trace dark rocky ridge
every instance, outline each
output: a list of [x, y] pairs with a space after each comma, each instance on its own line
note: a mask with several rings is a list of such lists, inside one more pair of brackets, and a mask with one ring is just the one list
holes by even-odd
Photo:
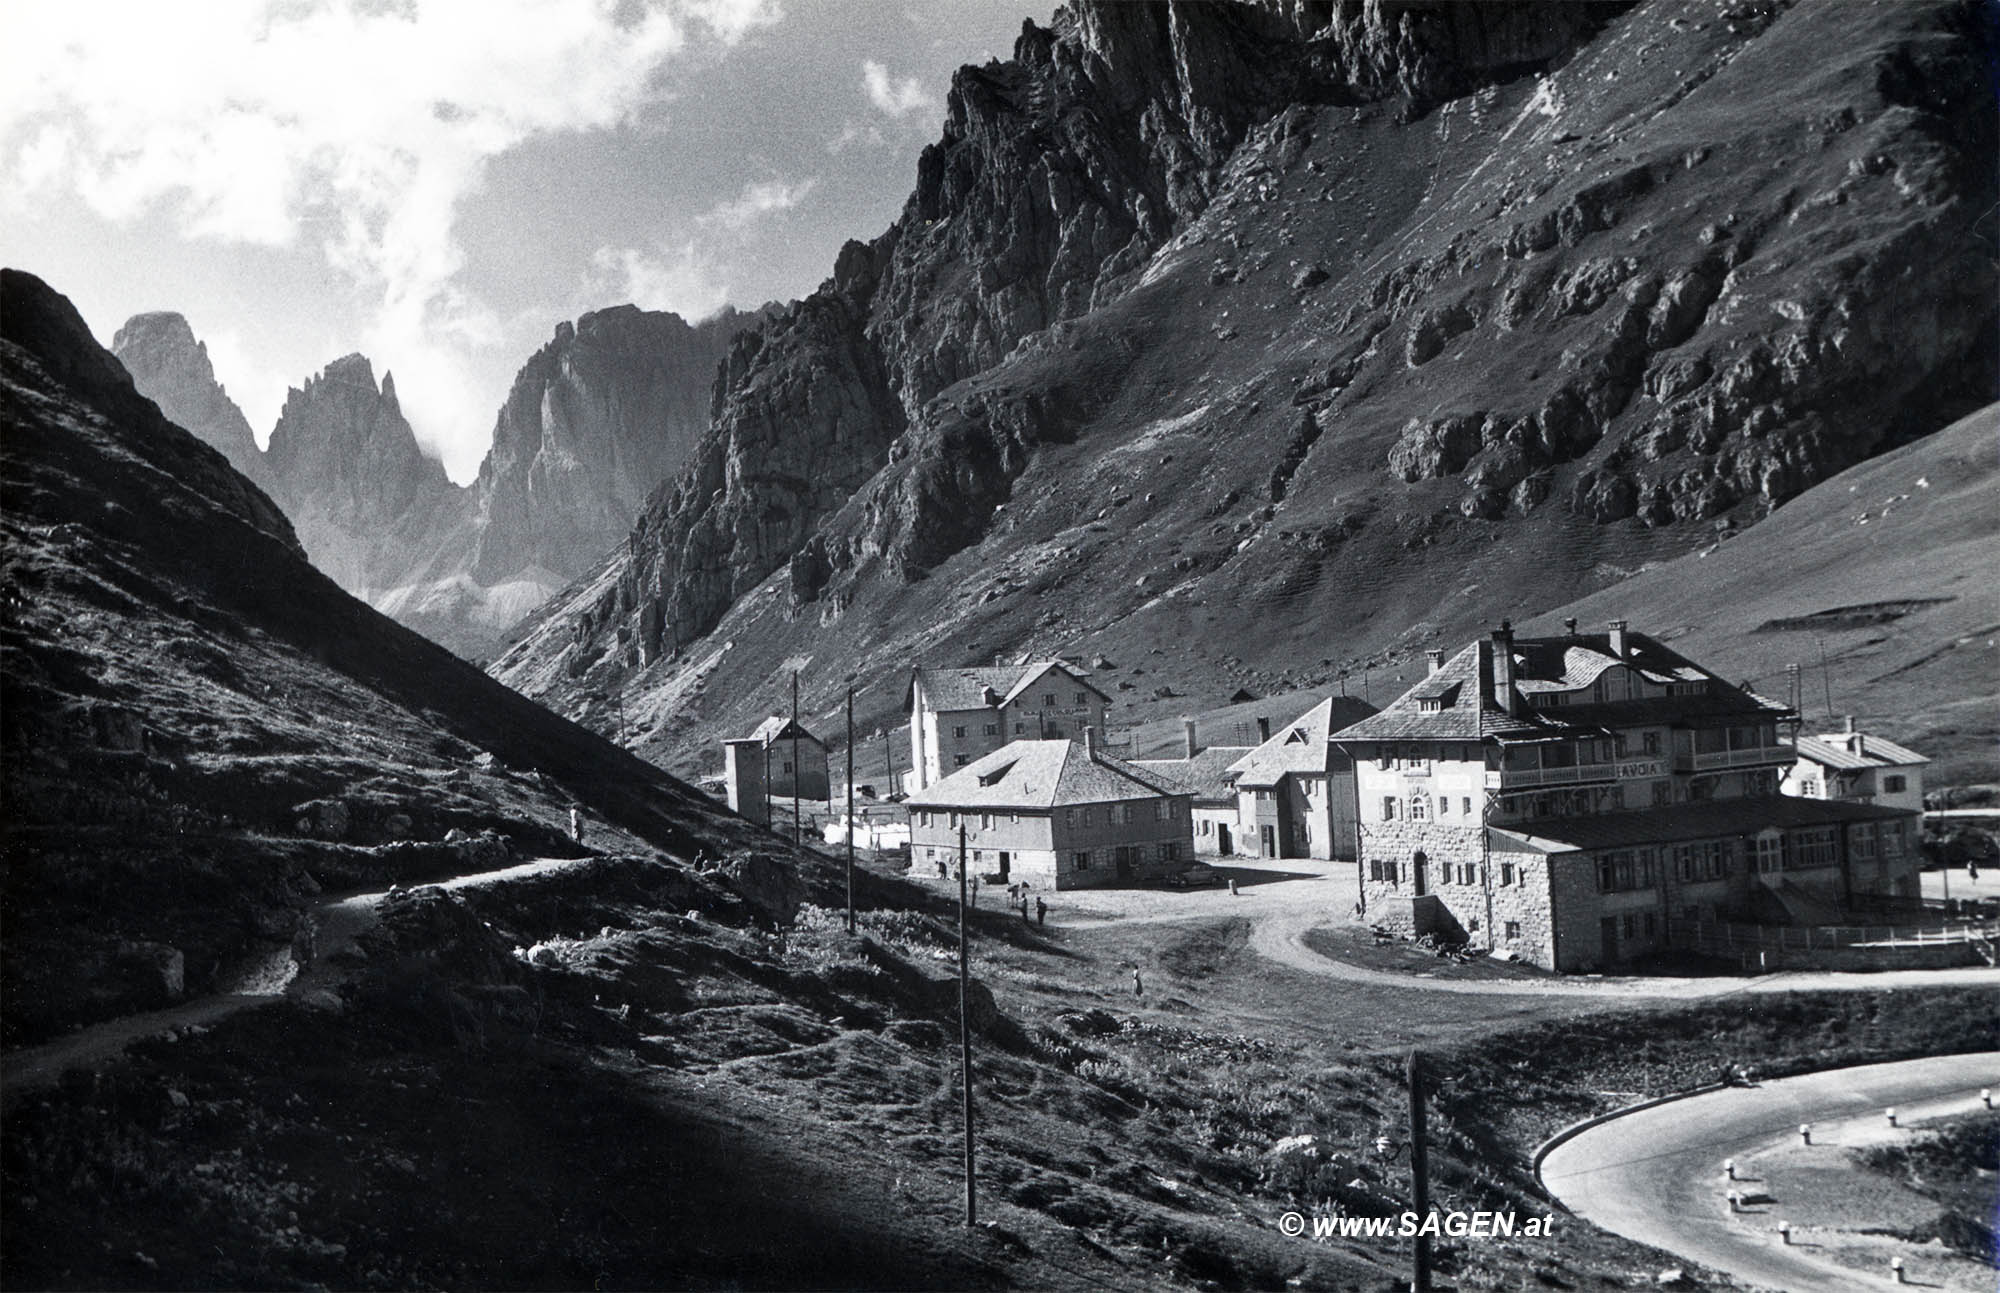
[[0, 421], [7, 428], [0, 463], [0, 570], [10, 594], [0, 612], [0, 764], [9, 800], [0, 842], [10, 934], [0, 952], [8, 1044], [96, 1018], [216, 990], [245, 959], [287, 943], [317, 889], [406, 881], [567, 851], [569, 804], [582, 804], [599, 846], [680, 854], [753, 840], [749, 829], [659, 770], [527, 700], [346, 594], [309, 562], [284, 514], [213, 449], [165, 419], [89, 332], [68, 301], [29, 274], [0, 271]]
[[[1994, 119], [1983, 59], [1993, 40], [1970, 4], [1713, 7], [1667, 1], [1634, 7], [1314, 6], [1264, 12], [1195, 6], [1086, 6], [1022, 37], [1012, 63], [962, 71], [904, 217], [871, 246], [850, 245], [821, 293], [737, 346], [697, 468], [652, 503], [623, 550], [533, 619], [497, 672], [533, 693], [565, 698], [615, 685], [656, 696], [661, 716], [740, 722], [789, 661], [832, 657], [874, 682], [911, 656], [1061, 649], [1119, 657], [1167, 641], [1203, 686], [1298, 683], [1496, 616], [1550, 606], [1698, 543], [1715, 523], [1746, 524], [1811, 484], [1984, 401], [1994, 384]], [[848, 396], [826, 423], [796, 402], [774, 440], [767, 393], [818, 369]], [[868, 482], [838, 507], [772, 477], [805, 477]], [[710, 731], [695, 723], [661, 753], [689, 760]], [[863, 698], [872, 720], [895, 711], [887, 683]], [[1227, 105], [1203, 95], [1224, 76], [1244, 87]], [[688, 649], [715, 625], [730, 650]]]

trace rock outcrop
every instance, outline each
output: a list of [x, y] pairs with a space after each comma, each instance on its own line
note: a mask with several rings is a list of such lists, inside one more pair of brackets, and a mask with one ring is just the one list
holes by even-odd
[[138, 390], [155, 401], [168, 418], [222, 452], [236, 470], [258, 485], [269, 487], [264, 456], [244, 415], [215, 376], [205, 343], [196, 338], [186, 319], [176, 312], [153, 312], [133, 316], [116, 333], [111, 351], [130, 373]]

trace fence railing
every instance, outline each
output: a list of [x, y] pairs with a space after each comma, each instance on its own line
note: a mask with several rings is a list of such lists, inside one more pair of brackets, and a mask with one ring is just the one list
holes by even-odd
[[1848, 947], [1918, 946], [1985, 941], [2000, 938], [2000, 921], [1971, 919], [1905, 924], [1822, 926], [1761, 925], [1732, 922], [1667, 922], [1668, 941], [1689, 950], [1726, 953], [1765, 950], [1829, 950]]

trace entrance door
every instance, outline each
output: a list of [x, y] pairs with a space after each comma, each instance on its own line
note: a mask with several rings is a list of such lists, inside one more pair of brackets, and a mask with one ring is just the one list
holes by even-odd
[[1606, 966], [1614, 964], [1619, 960], [1618, 945], [1618, 920], [1614, 917], [1603, 917], [1600, 922], [1601, 963]]
[[1277, 856], [1276, 832], [1276, 825], [1266, 824], [1260, 827], [1262, 850], [1261, 856], [1268, 858], [1273, 858]]
[[1234, 851], [1229, 827], [1219, 823], [1217, 827], [1218, 851], [1218, 856], [1232, 856]]
[[1129, 879], [1132, 873], [1132, 863], [1135, 850], [1129, 846], [1119, 846], [1115, 852], [1115, 862], [1116, 874], [1119, 879]]
[[1423, 896], [1428, 892], [1427, 885], [1427, 855], [1422, 851], [1418, 851], [1413, 855], [1412, 864], [1412, 876], [1415, 896]]
[[1007, 851], [998, 852], [999, 870], [1001, 876], [1004, 881], [1009, 878], [1010, 871], [1011, 853]]

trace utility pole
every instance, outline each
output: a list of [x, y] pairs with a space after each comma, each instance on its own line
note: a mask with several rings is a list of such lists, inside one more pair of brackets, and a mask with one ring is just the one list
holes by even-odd
[[853, 689], [850, 685], [846, 692], [845, 716], [846, 726], [846, 880], [847, 932], [851, 935], [855, 934], [856, 924], [854, 901], [854, 754]]
[[771, 743], [767, 737], [763, 742], [763, 783], [761, 789], [763, 804], [763, 824], [769, 829], [775, 831], [774, 807], [772, 790], [771, 765]]
[[965, 1224], [970, 1227], [976, 1224], [974, 1123], [969, 1013], [969, 981], [967, 927], [967, 894], [968, 872], [965, 824], [960, 824], [958, 847], [959, 893], [959, 1007], [961, 1030], [961, 1071], [964, 1136]]
[[1420, 1229], [1415, 1241], [1412, 1293], [1430, 1293], [1431, 1237], [1420, 1231], [1429, 1217], [1425, 1112], [1420, 1053], [1414, 1049], [1409, 1054], [1407, 1071], [1410, 1105], [1411, 1167], [1413, 1187], [1413, 1205]]
[[1830, 673], [1823, 638], [1818, 641], [1824, 693], [1828, 720], [1830, 724], [1835, 716], [1830, 685]]
[[793, 756], [792, 765], [794, 825], [794, 836], [795, 848], [802, 845], [802, 825], [800, 795], [802, 772], [800, 757], [798, 717], [799, 702], [798, 697], [798, 675], [795, 670], [792, 676], [791, 748]]

